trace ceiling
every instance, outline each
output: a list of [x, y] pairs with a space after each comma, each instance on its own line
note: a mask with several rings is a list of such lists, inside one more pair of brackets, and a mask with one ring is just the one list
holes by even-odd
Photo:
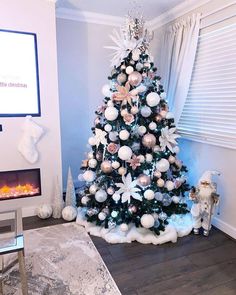
[[109, 15], [114, 16], [122, 17], [128, 14], [127, 12], [137, 6], [144, 16], [146, 20], [151, 20], [157, 17], [167, 11], [178, 5], [186, 1], [184, 0], [57, 0], [57, 8], [63, 8], [72, 9], [78, 11], [83, 11]]

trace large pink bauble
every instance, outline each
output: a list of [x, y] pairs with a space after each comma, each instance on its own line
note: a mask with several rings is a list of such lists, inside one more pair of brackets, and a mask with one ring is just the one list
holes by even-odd
[[143, 174], [141, 174], [138, 178], [138, 183], [140, 186], [145, 187], [149, 185], [150, 185], [151, 181], [150, 176]]
[[144, 135], [142, 141], [143, 145], [148, 148], [153, 148], [156, 144], [156, 138], [153, 134], [149, 133], [148, 133]]
[[142, 76], [139, 72], [135, 71], [130, 74], [129, 75], [128, 80], [131, 86], [138, 86], [142, 81]]
[[105, 162], [104, 160], [101, 164], [101, 170], [105, 173], [110, 173], [112, 170], [112, 165], [110, 161], [105, 160]]

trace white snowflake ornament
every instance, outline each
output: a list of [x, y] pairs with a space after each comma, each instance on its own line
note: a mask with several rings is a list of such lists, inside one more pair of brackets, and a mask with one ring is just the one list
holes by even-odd
[[172, 153], [173, 151], [173, 147], [177, 144], [176, 139], [180, 137], [178, 134], [175, 134], [176, 128], [171, 128], [169, 129], [167, 125], [164, 129], [163, 127], [161, 131], [161, 136], [159, 137], [160, 147], [161, 145], [161, 150], [164, 151], [166, 150], [166, 146]]
[[137, 183], [137, 181], [136, 180], [132, 181], [132, 178], [130, 172], [127, 176], [123, 175], [122, 178], [123, 183], [116, 183], [116, 186], [120, 188], [119, 189], [116, 193], [122, 195], [121, 198], [122, 203], [124, 203], [128, 201], [128, 203], [130, 203], [131, 197], [137, 200], [142, 201], [142, 197], [138, 192], [142, 191], [140, 189], [136, 187]]

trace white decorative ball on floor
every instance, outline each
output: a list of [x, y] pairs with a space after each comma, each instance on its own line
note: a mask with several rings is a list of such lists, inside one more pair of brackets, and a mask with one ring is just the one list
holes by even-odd
[[147, 104], [148, 105], [151, 107], [157, 106], [159, 103], [161, 98], [160, 97], [156, 92], [152, 92], [148, 94], [146, 98]]
[[128, 75], [132, 73], [134, 70], [132, 66], [128, 66], [126, 69], [126, 72]]
[[92, 146], [96, 145], [96, 138], [92, 136], [92, 137], [89, 138], [88, 143]]
[[165, 185], [168, 191], [172, 191], [174, 188], [174, 183], [172, 181], [168, 180], [168, 182], [167, 180]]
[[151, 122], [149, 125], [149, 129], [151, 130], [155, 130], [157, 126], [158, 125], [154, 122]]
[[107, 107], [105, 111], [105, 118], [110, 121], [115, 121], [113, 120], [117, 119], [118, 115], [118, 110], [114, 107]]
[[161, 160], [157, 162], [156, 166], [157, 170], [159, 170], [161, 172], [165, 172], [169, 169], [170, 165], [169, 161], [163, 158], [162, 160], [161, 158]]
[[106, 219], [106, 214], [104, 212], [100, 212], [98, 215], [99, 220], [103, 221], [104, 220]]
[[109, 84], [105, 84], [102, 88], [102, 94], [106, 97], [110, 97], [111, 96], [110, 85]]
[[118, 193], [114, 193], [112, 196], [112, 199], [116, 202], [118, 202], [120, 199], [120, 195]]
[[95, 173], [93, 171], [89, 170], [88, 170], [83, 173], [83, 177], [86, 182], [90, 182], [94, 181], [95, 177]]
[[112, 168], [114, 169], [118, 169], [120, 167], [120, 163], [118, 161], [114, 161], [113, 163], [112, 161]]
[[119, 132], [119, 136], [121, 140], [127, 140], [129, 138], [130, 134], [127, 130], [122, 130]]
[[128, 230], [128, 225], [124, 223], [123, 222], [120, 226], [120, 230], [123, 232], [129, 231]]
[[125, 160], [130, 160], [130, 159], [132, 156], [132, 151], [130, 147], [126, 146], [122, 146], [122, 148], [121, 146], [118, 152], [118, 157], [122, 160], [127, 161]]
[[150, 108], [151, 107], [145, 106], [141, 108], [141, 115], [146, 118], [147, 117], [149, 117], [150, 116], [152, 112]]
[[77, 216], [77, 209], [75, 207], [71, 206], [66, 206], [62, 211], [62, 215], [63, 219], [67, 221], [71, 221], [75, 219]]
[[104, 129], [106, 132], [110, 132], [112, 130], [112, 126], [110, 124], [106, 124], [104, 127]]
[[48, 204], [42, 204], [42, 205], [38, 207], [36, 211], [37, 211], [37, 216], [42, 219], [46, 219], [50, 217], [51, 217], [52, 213], [53, 209], [52, 211], [52, 206]]
[[101, 203], [105, 201], [107, 198], [107, 194], [105, 190], [101, 189], [97, 191], [95, 195], [95, 199], [99, 202]]
[[95, 194], [98, 188], [99, 187], [95, 184], [94, 184], [89, 187], [89, 191], [91, 194]]
[[147, 130], [145, 126], [142, 125], [138, 127], [138, 134], [141, 136], [145, 134]]
[[149, 189], [145, 191], [144, 194], [144, 198], [148, 200], [150, 200], [154, 199], [154, 195], [155, 195], [154, 191], [150, 189]]
[[91, 168], [95, 168], [97, 165], [97, 160], [95, 159], [90, 159], [88, 163], [88, 166]]
[[154, 226], [155, 221], [154, 217], [150, 214], [144, 214], [143, 216], [142, 214], [141, 221], [141, 225], [145, 228], [150, 228]]

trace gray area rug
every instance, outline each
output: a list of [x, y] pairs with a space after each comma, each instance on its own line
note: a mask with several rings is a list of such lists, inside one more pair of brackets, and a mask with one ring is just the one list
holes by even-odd
[[[26, 267], [28, 277], [29, 295], [99, 295], [103, 294], [108, 295], [120, 295], [118, 288], [113, 280], [102, 259], [84, 228], [74, 223], [58, 225], [32, 230], [24, 231], [25, 241]], [[6, 275], [4, 281], [4, 295], [21, 295], [21, 288], [18, 269], [18, 265], [15, 265]]]

